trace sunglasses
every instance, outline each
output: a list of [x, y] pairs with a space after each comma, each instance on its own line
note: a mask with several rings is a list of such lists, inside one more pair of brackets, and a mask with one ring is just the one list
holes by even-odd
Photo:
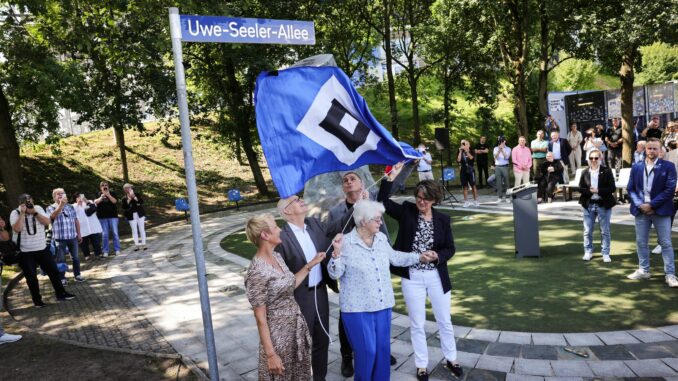
[[589, 160], [593, 160], [595, 161], [599, 160], [599, 157], [589, 157]]

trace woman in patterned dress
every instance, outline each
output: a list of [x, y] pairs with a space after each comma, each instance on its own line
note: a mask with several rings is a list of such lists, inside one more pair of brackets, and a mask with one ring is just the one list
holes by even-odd
[[[294, 298], [294, 290], [309, 273], [311, 269], [325, 258], [325, 253], [321, 252], [297, 273], [292, 274], [279, 254], [273, 250], [280, 242], [280, 230], [271, 214], [261, 214], [247, 221], [246, 234], [249, 240], [257, 247], [257, 251], [250, 264], [245, 279], [248, 300], [253, 308], [260, 338], [259, 357], [259, 380], [299, 380], [306, 381], [311, 378], [310, 334], [303, 316]], [[334, 250], [340, 250], [340, 242], [335, 239]]]
[[401, 205], [389, 199], [393, 180], [398, 174], [402, 165], [399, 164], [381, 184], [378, 200], [383, 202], [387, 214], [399, 222], [399, 227], [397, 236], [393, 249], [401, 251], [423, 253], [434, 253], [437, 259], [430, 263], [423, 263], [405, 267], [394, 267], [391, 272], [402, 277], [402, 291], [408, 310], [410, 321], [410, 334], [415, 356], [418, 380], [428, 380], [428, 352], [424, 324], [426, 320], [426, 300], [427, 294], [431, 302], [433, 313], [439, 329], [441, 346], [448, 370], [458, 377], [464, 373], [457, 360], [457, 352], [450, 312], [451, 282], [446, 262], [454, 255], [455, 251], [449, 216], [439, 212], [432, 207], [434, 203], [439, 203], [442, 198], [442, 191], [435, 181], [426, 180], [418, 183], [414, 191], [415, 203], [405, 201]]

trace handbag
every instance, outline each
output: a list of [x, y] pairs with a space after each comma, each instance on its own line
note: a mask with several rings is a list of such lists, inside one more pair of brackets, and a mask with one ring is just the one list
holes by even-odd
[[0, 259], [4, 264], [9, 265], [13, 265], [19, 263], [20, 251], [20, 241], [21, 235], [19, 232], [16, 244], [11, 239], [6, 241], [0, 241]]

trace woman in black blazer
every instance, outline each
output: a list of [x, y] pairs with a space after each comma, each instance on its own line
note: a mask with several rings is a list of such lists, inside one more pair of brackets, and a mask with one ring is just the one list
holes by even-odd
[[602, 155], [601, 151], [597, 149], [593, 149], [588, 152], [588, 158], [589, 168], [584, 170], [580, 179], [579, 187], [581, 195], [579, 201], [583, 208], [583, 218], [584, 232], [583, 236], [585, 253], [582, 259], [589, 262], [593, 255], [593, 230], [596, 219], [598, 219], [601, 235], [602, 256], [604, 262], [611, 262], [610, 253], [610, 224], [611, 210], [616, 204], [616, 199], [614, 193], [616, 189], [614, 177], [611, 170], [607, 167], [601, 165]]
[[393, 182], [402, 165], [398, 165], [381, 184], [378, 200], [384, 203], [386, 213], [398, 221], [399, 227], [394, 249], [406, 252], [432, 252], [438, 260], [428, 264], [418, 264], [408, 267], [392, 267], [391, 272], [402, 277], [402, 290], [408, 310], [410, 321], [410, 333], [415, 356], [418, 380], [428, 380], [428, 353], [424, 324], [426, 320], [426, 296], [430, 298], [433, 311], [439, 328], [441, 347], [447, 362], [447, 367], [458, 378], [464, 373], [457, 360], [457, 352], [450, 312], [451, 282], [446, 262], [454, 255], [455, 250], [450, 223], [450, 217], [433, 209], [432, 204], [440, 202], [442, 195], [440, 187], [433, 180], [425, 180], [418, 183], [414, 194], [416, 203], [405, 201], [401, 205], [389, 199]]

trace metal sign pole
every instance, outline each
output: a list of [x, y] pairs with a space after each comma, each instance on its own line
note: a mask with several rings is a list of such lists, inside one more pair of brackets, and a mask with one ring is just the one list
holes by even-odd
[[211, 310], [208, 289], [201, 231], [199, 207], [194, 164], [192, 154], [192, 142], [190, 132], [189, 115], [186, 86], [182, 55], [181, 35], [180, 22], [178, 8], [169, 8], [170, 29], [175, 69], [177, 92], [177, 97], [180, 119], [183, 152], [190, 213], [191, 225], [200, 298], [205, 339], [207, 350], [210, 380], [219, 381], [219, 375], [215, 344]]

